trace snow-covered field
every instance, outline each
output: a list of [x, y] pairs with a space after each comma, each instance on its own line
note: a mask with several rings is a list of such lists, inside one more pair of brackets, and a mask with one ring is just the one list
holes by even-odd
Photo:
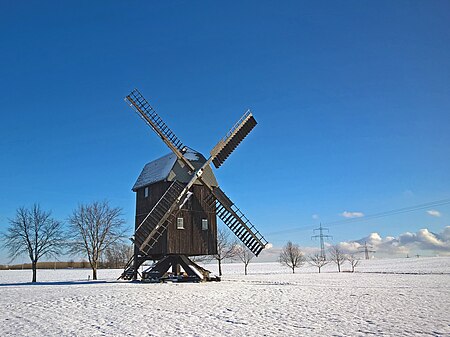
[[[115, 281], [121, 270], [99, 270], [99, 282], [86, 282], [90, 270], [38, 270], [38, 285], [27, 284], [31, 276], [30, 271], [0, 271], [0, 336], [176, 336], [350, 336], [380, 335], [399, 336], [450, 336], [450, 258], [412, 258], [362, 261], [356, 273], [337, 273], [334, 265], [327, 266], [320, 275], [311, 267], [301, 267], [295, 275], [276, 263], [250, 263], [248, 276], [243, 276], [243, 265], [236, 263], [224, 265], [224, 281], [198, 284], [144, 284]], [[216, 272], [216, 265], [206, 265], [209, 270]]]

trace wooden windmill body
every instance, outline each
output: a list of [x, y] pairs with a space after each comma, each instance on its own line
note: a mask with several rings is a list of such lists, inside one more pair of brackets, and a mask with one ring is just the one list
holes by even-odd
[[[217, 224], [215, 208], [208, 205], [205, 201], [211, 195], [211, 191], [201, 184], [196, 183], [191, 188], [189, 197], [169, 221], [166, 230], [152, 248], [148, 250], [147, 255], [154, 260], [158, 260], [166, 255], [173, 254], [193, 256], [204, 255], [213, 255], [217, 253]], [[189, 176], [183, 169], [173, 153], [146, 164], [132, 190], [136, 192], [136, 219], [135, 224], [137, 229], [174, 181], [178, 182], [181, 189], [189, 182]], [[195, 166], [202, 164], [207, 160], [200, 154], [189, 149], [185, 154]], [[217, 187], [217, 182], [210, 167], [203, 177], [209, 181], [212, 186]]]
[[[120, 278], [125, 279], [137, 279], [139, 275], [145, 280], [160, 280], [167, 276], [167, 271], [172, 267], [172, 275], [195, 281], [207, 280], [210, 273], [190, 260], [188, 256], [211, 255], [217, 254], [217, 217], [219, 217], [250, 251], [257, 255], [265, 248], [267, 242], [261, 234], [220, 188], [209, 163], [219, 168], [228, 156], [256, 125], [256, 121], [250, 111], [246, 112], [227, 134], [211, 151], [208, 160], [201, 154], [185, 146], [166, 125], [136, 88], [126, 97], [126, 101], [155, 132], [172, 151], [172, 153], [146, 164], [133, 187], [133, 191], [136, 192], [136, 217], [134, 238], [134, 256], [128, 263]], [[139, 267], [147, 260], [158, 261], [141, 275], [138, 271]], [[180, 273], [181, 267], [185, 273]]]

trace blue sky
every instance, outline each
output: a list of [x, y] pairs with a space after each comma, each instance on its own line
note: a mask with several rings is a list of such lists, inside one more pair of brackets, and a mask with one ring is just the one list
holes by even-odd
[[[251, 108], [259, 124], [216, 173], [220, 185], [276, 247], [291, 239], [302, 245], [311, 245], [311, 226], [343, 219], [343, 211], [370, 214], [450, 198], [450, 132], [450, 3], [443, 1], [348, 1], [282, 2], [253, 1], [218, 3], [115, 1], [106, 2], [2, 1], [0, 15], [0, 111], [2, 119], [0, 125], [0, 231], [5, 229], [16, 208], [37, 202], [63, 221], [77, 204], [105, 199], [124, 209], [124, 215], [131, 228], [134, 217], [134, 197], [131, 187], [145, 163], [167, 153], [167, 148], [122, 100], [135, 86], [142, 92], [183, 142], [206, 154], [247, 108]], [[397, 236], [407, 231], [415, 232], [422, 228], [439, 233], [450, 223], [450, 205], [437, 207], [441, 216], [431, 216], [423, 210], [362, 222], [329, 226], [335, 241], [356, 240], [375, 232], [383, 236]], [[3, 251], [0, 255], [0, 263], [8, 261]]]

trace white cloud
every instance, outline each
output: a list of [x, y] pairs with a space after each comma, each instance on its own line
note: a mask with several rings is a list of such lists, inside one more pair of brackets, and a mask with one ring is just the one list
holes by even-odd
[[362, 247], [363, 246], [359, 243], [354, 241], [350, 242], [341, 242], [339, 245], [340, 248], [344, 251], [350, 253], [354, 253], [359, 251], [360, 247]]
[[431, 216], [436, 217], [440, 217], [441, 215], [441, 213], [439, 211], [435, 210], [427, 210], [426, 212]]
[[[371, 243], [372, 244], [376, 244], [382, 242], [383, 240], [379, 234], [377, 233], [371, 233], [367, 238], [367, 242]], [[388, 237], [385, 239], [391, 238], [393, 237]]]
[[318, 214], [314, 214], [313, 213], [312, 218], [315, 220], [319, 219], [319, 215]]
[[397, 237], [387, 236], [383, 238], [377, 233], [372, 233], [368, 236], [359, 240], [339, 243], [341, 248], [349, 253], [355, 253], [362, 250], [362, 249], [366, 241], [376, 252], [376, 254], [387, 255], [405, 255], [409, 253], [420, 251], [427, 251], [433, 254], [444, 255], [450, 255], [450, 226], [446, 226], [441, 233], [435, 233], [431, 232], [427, 229], [421, 229], [415, 233], [409, 232], [402, 233]]
[[356, 218], [363, 217], [364, 215], [364, 213], [360, 212], [353, 212], [345, 211], [340, 214], [340, 215], [346, 218]]

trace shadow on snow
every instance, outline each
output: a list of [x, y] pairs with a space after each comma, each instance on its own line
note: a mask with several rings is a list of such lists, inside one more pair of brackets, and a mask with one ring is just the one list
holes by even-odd
[[41, 282], [37, 282], [33, 283], [33, 282], [11, 283], [0, 283], [0, 287], [17, 286], [31, 286], [52, 285], [81, 285], [96, 284], [115, 283], [115, 281], [112, 281], [94, 280], [92, 281], [55, 281]]

